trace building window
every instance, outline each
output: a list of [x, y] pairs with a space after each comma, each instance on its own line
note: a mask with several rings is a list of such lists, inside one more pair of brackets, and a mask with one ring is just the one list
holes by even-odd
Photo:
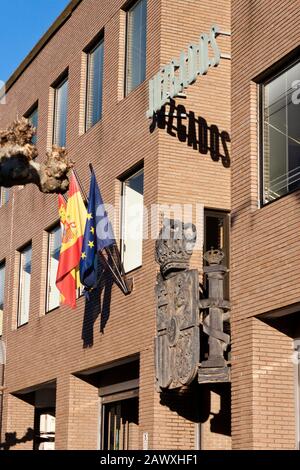
[[295, 98], [297, 93], [300, 94], [296, 90], [300, 75], [300, 61], [281, 73], [271, 80], [263, 84], [261, 88], [262, 114], [262, 126], [261, 130], [262, 138], [263, 160], [263, 168], [262, 201], [264, 204], [272, 201], [300, 187], [300, 106], [298, 102]]
[[[212, 248], [219, 249], [223, 251], [225, 255], [223, 263], [228, 269], [230, 264], [229, 255], [229, 213], [221, 211], [205, 210], [204, 213], [204, 253]], [[224, 297], [229, 299], [229, 278], [226, 274], [224, 281]], [[208, 288], [208, 284], [204, 287]]]
[[60, 303], [60, 293], [56, 286], [56, 279], [59, 260], [61, 245], [61, 229], [59, 225], [52, 230], [48, 234], [48, 261], [47, 282], [46, 305], [46, 313], [58, 307]]
[[54, 104], [54, 116], [53, 139], [53, 144], [61, 147], [65, 147], [66, 143], [67, 114], [68, 94], [68, 78], [65, 78], [59, 85], [55, 87]]
[[144, 183], [144, 171], [142, 169], [123, 181], [122, 186], [122, 240], [121, 247], [122, 259], [125, 271], [128, 272], [142, 265], [143, 232], [143, 205]]
[[35, 134], [32, 138], [32, 144], [36, 145], [37, 141], [37, 137], [38, 119], [38, 107], [36, 104], [25, 117], [28, 119], [32, 126], [36, 129], [36, 133]]
[[103, 85], [103, 75], [104, 53], [104, 41], [103, 39], [87, 53], [87, 78], [86, 101], [86, 110], [85, 129], [86, 131], [100, 120], [102, 116]]
[[7, 204], [9, 200], [9, 189], [10, 188], [0, 187], [0, 207], [1, 207]]
[[127, 12], [126, 37], [126, 64], [125, 77], [126, 75], [125, 94], [127, 95], [141, 83], [145, 80], [146, 72], [146, 46], [147, 24], [147, 0], [138, 0]]
[[5, 285], [5, 262], [1, 262], [3, 263], [0, 263], [0, 336], [2, 336], [3, 332], [3, 319], [4, 305]]
[[20, 259], [19, 282], [19, 295], [18, 306], [17, 325], [18, 327], [28, 323], [29, 317], [30, 296], [31, 278], [31, 264], [32, 248], [31, 244], [30, 244], [20, 252]]

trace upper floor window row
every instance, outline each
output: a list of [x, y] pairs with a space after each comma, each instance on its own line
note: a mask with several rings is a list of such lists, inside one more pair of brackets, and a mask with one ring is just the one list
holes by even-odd
[[262, 183], [261, 187], [262, 197], [262, 203], [265, 204], [293, 191], [300, 188], [300, 82], [300, 61], [287, 68], [270, 80], [261, 85], [261, 134], [262, 164]]
[[[126, 36], [125, 69], [124, 91], [126, 96], [146, 79], [146, 47], [147, 25], [147, 0], [138, 0], [130, 4], [130, 8], [126, 12]], [[84, 128], [85, 132], [102, 119], [103, 96], [104, 49], [104, 39], [103, 35], [91, 43], [93, 44], [85, 49], [86, 61], [85, 99]], [[53, 108], [53, 121], [52, 144], [55, 145], [65, 147], [67, 142], [67, 120], [68, 106], [69, 84], [68, 76], [64, 75], [63, 79], [55, 83], [52, 87], [54, 93]], [[38, 123], [38, 106], [36, 105], [24, 116], [29, 119], [33, 126], [37, 129]], [[35, 144], [38, 140], [36, 134], [31, 141]]]

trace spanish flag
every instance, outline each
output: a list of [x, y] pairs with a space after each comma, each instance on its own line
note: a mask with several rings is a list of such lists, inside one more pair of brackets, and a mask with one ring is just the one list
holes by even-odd
[[59, 206], [60, 219], [63, 226], [63, 234], [58, 267], [56, 282], [57, 287], [61, 294], [62, 302], [69, 305], [74, 309], [76, 306], [76, 291], [80, 286], [79, 263], [80, 263], [83, 238], [87, 216], [87, 212], [83, 201], [77, 181], [73, 173], [70, 180], [69, 196], [66, 208], [65, 210], [64, 202], [60, 197]]

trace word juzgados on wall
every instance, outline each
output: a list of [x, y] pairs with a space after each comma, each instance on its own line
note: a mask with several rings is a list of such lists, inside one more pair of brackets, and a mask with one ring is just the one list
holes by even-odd
[[[221, 57], [229, 58], [225, 53], [222, 56], [216, 39], [218, 35], [223, 35], [230, 36], [229, 32], [221, 32], [217, 25], [213, 25], [210, 30], [209, 34], [201, 33], [198, 44], [189, 44], [187, 52], [183, 51], [181, 53], [179, 59], [172, 59], [170, 63], [163, 67], [149, 82], [149, 108], [147, 112], [147, 117], [150, 118], [166, 104], [170, 98], [178, 96], [185, 88], [194, 83], [199, 75], [205, 75], [210, 67], [215, 67], [219, 65]], [[208, 56], [210, 47], [213, 53], [213, 57]]]

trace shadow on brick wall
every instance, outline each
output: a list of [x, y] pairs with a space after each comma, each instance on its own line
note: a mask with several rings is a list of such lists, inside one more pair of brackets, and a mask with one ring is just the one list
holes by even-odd
[[33, 441], [34, 437], [34, 431], [31, 427], [27, 428], [27, 431], [23, 437], [19, 438], [17, 438], [17, 432], [9, 432], [5, 433], [5, 441], [1, 443], [0, 444], [0, 449], [3, 450], [10, 450], [10, 449], [18, 444], [25, 443], [29, 441]]
[[113, 280], [109, 272], [107, 272], [101, 276], [100, 286], [89, 293], [89, 298], [85, 302], [85, 307], [82, 331], [83, 348], [93, 347], [94, 341], [94, 332], [95, 324], [98, 318], [100, 322], [99, 329], [102, 334], [109, 319], [110, 313], [111, 295]]
[[[180, 416], [192, 422], [204, 424], [210, 419], [210, 428], [211, 432], [228, 436], [231, 436], [231, 397], [230, 384], [205, 384], [199, 385], [195, 380], [190, 386], [175, 390], [169, 390], [163, 391], [160, 395], [160, 404], [167, 407], [171, 410], [175, 412]], [[214, 406], [211, 401], [212, 392], [219, 396], [220, 406], [218, 413], [214, 412]]]

